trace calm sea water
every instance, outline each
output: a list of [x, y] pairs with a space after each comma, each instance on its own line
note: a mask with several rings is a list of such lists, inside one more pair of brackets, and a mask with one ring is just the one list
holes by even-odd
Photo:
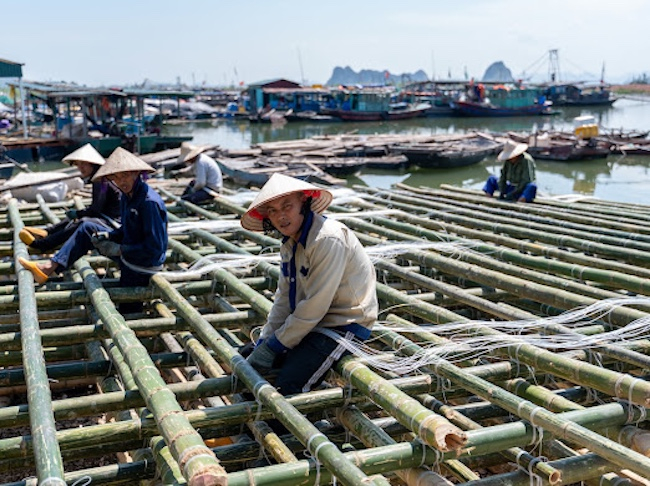
[[[362, 134], [388, 133], [411, 134], [436, 134], [480, 130], [488, 132], [524, 131], [529, 132], [539, 129], [573, 130], [573, 117], [593, 114], [601, 128], [650, 131], [650, 97], [647, 102], [621, 99], [609, 108], [574, 108], [562, 109], [560, 114], [546, 117], [482, 118], [423, 118], [390, 122], [342, 123], [288, 123], [281, 126], [262, 124], [250, 124], [246, 121], [221, 120], [165, 126], [165, 132], [171, 134], [193, 135], [196, 143], [218, 144], [225, 148], [247, 148], [256, 143], [304, 138], [318, 135], [351, 132]], [[576, 162], [537, 161], [537, 178], [540, 194], [551, 195], [580, 194], [615, 201], [650, 204], [650, 157], [610, 156], [606, 159]], [[389, 171], [365, 170], [356, 176], [349, 177], [348, 183], [384, 188], [401, 181], [414, 186], [438, 187], [443, 183], [467, 188], [480, 189], [490, 173], [499, 174], [501, 163], [492, 157], [476, 165], [452, 170], [412, 169], [401, 173]]]

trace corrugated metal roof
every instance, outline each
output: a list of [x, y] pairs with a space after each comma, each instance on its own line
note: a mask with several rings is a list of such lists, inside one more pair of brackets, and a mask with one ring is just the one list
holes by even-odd
[[0, 77], [22, 77], [22, 68], [23, 64], [3, 59], [0, 58]]

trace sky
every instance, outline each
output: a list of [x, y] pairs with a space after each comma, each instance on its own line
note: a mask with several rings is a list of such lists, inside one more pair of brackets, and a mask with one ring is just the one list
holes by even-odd
[[0, 3], [3, 42], [0, 46], [0, 58], [22, 63], [25, 80], [75, 82], [86, 86], [142, 84], [146, 79], [159, 83], [218, 86], [246, 84], [279, 77], [307, 84], [326, 83], [336, 66], [388, 71], [392, 74], [412, 73], [422, 68], [429, 77], [462, 79], [466, 75], [480, 80], [490, 63], [502, 60], [516, 78], [548, 80], [550, 49], [558, 49], [560, 79], [579, 78], [597, 81], [605, 64], [605, 81], [620, 84], [650, 70], [649, 0], [622, 0], [618, 2], [599, 0], [399, 0], [331, 0], [316, 2], [305, 0], [225, 0], [141, 1], [26, 0]]

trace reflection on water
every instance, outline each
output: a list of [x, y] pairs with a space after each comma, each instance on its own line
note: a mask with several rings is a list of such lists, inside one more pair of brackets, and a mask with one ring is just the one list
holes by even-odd
[[[247, 148], [252, 144], [343, 133], [369, 134], [384, 133], [417, 134], [437, 134], [479, 130], [487, 132], [532, 131], [537, 129], [572, 130], [572, 118], [583, 115], [594, 115], [600, 127], [608, 129], [650, 130], [650, 102], [619, 100], [612, 107], [564, 108], [558, 115], [538, 117], [490, 118], [423, 118], [390, 122], [364, 123], [290, 123], [282, 125], [252, 124], [242, 120], [222, 120], [165, 126], [165, 132], [171, 134], [193, 135], [195, 143], [218, 144], [226, 148]], [[611, 156], [606, 159], [576, 162], [537, 161], [537, 180], [540, 192], [545, 195], [582, 194], [612, 200], [650, 204], [650, 157]], [[398, 173], [376, 170], [365, 170], [348, 180], [349, 184], [358, 184], [384, 188], [401, 181], [414, 186], [437, 187], [441, 184], [449, 184], [467, 188], [480, 189], [490, 173], [499, 174], [501, 164], [492, 157], [474, 166], [443, 170], [413, 168], [407, 172]]]

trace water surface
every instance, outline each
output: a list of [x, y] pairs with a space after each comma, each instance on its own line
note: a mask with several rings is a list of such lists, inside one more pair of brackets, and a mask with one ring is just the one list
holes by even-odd
[[[225, 148], [247, 148], [256, 143], [312, 137], [316, 135], [345, 133], [370, 134], [380, 133], [423, 134], [453, 133], [474, 130], [496, 133], [511, 131], [532, 132], [539, 129], [573, 130], [573, 117], [584, 115], [594, 115], [601, 129], [650, 130], [650, 102], [620, 99], [610, 108], [563, 108], [560, 114], [551, 116], [500, 118], [422, 118], [389, 122], [343, 123], [290, 123], [282, 125], [252, 124], [242, 120], [221, 120], [165, 126], [165, 132], [171, 134], [192, 134], [196, 143], [217, 144]], [[578, 194], [616, 201], [650, 204], [650, 157], [612, 156], [605, 159], [575, 162], [537, 161], [537, 180], [540, 193], [546, 195]], [[501, 163], [490, 157], [477, 165], [447, 170], [413, 168], [401, 173], [377, 170], [363, 170], [360, 174], [349, 178], [349, 183], [384, 188], [401, 181], [414, 186], [438, 187], [443, 183], [467, 188], [480, 189], [490, 173], [499, 174]]]

